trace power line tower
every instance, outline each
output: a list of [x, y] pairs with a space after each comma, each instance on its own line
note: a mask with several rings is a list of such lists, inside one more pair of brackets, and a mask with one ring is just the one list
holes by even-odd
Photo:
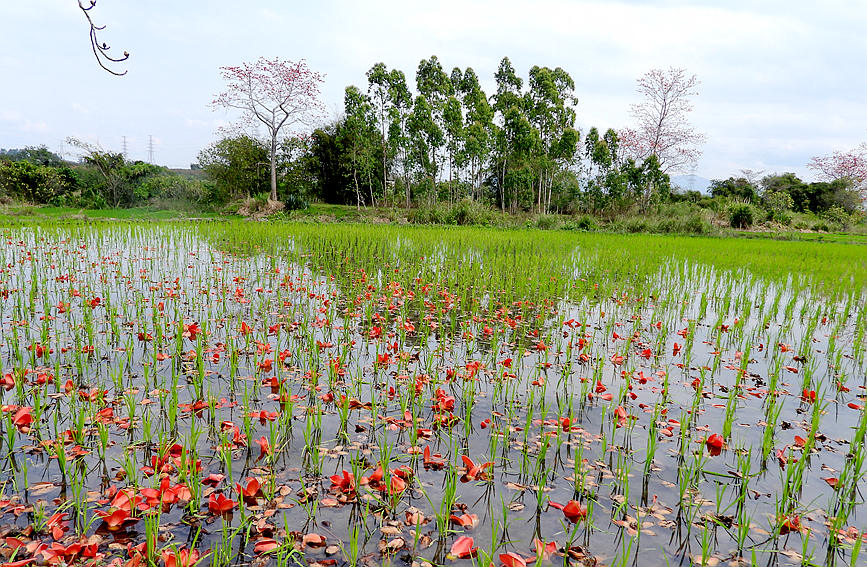
[[154, 155], [153, 136], [149, 134], [148, 151], [148, 162], [152, 164], [154, 163]]
[[65, 148], [65, 141], [66, 140], [62, 139], [60, 140], [60, 144], [59, 157], [63, 160], [64, 160]]
[[125, 136], [122, 136], [122, 153], [125, 160], [129, 159], [128, 158], [128, 153], [127, 136], [123, 135]]

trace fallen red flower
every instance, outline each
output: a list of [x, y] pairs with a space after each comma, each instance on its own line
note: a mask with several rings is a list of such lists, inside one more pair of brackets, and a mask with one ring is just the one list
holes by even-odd
[[461, 458], [466, 468], [466, 471], [460, 481], [465, 482], [479, 480], [487, 480], [488, 478], [487, 473], [484, 471], [488, 468], [493, 466], [494, 462], [487, 462], [477, 466], [468, 456], [462, 454]]
[[237, 505], [237, 502], [233, 501], [222, 494], [217, 495], [211, 494], [208, 501], [208, 508], [211, 513], [218, 514], [223, 514], [231, 512]]
[[460, 559], [474, 556], [478, 550], [478, 547], [473, 547], [474, 541], [472, 537], [468, 536], [461, 536], [452, 544], [450, 551], [450, 555]]
[[587, 509], [581, 505], [577, 500], [571, 500], [565, 505], [563, 505], [553, 501], [549, 501], [549, 506], [562, 511], [567, 520], [573, 523], [577, 523], [586, 517], [587, 513]]
[[723, 437], [718, 434], [712, 434], [704, 441], [707, 447], [709, 452], [712, 456], [716, 456], [720, 454], [724, 445], [724, 441]]

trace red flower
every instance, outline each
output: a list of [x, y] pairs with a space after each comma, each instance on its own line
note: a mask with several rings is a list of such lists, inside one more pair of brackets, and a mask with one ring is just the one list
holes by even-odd
[[111, 512], [97, 510], [95, 514], [102, 519], [106, 526], [111, 531], [115, 531], [120, 530], [139, 521], [139, 519], [131, 517], [130, 511], [125, 509], [116, 509]]
[[577, 523], [586, 517], [587, 513], [587, 509], [575, 500], [571, 500], [565, 505], [563, 505], [553, 501], [549, 501], [549, 506], [562, 511], [567, 520], [573, 523]]
[[209, 498], [208, 503], [208, 508], [211, 513], [218, 514], [223, 514], [231, 512], [238, 503], [221, 494], [215, 496], [212, 492]]
[[267, 455], [272, 455], [273, 451], [268, 440], [263, 436], [261, 438], [256, 440], [256, 442], [260, 447], [260, 454], [256, 461], [260, 460]]
[[460, 481], [465, 482], [479, 480], [487, 480], [487, 475], [484, 470], [493, 466], [494, 462], [487, 462], [477, 466], [468, 456], [462, 454], [461, 458], [466, 468], [466, 471]]
[[724, 445], [724, 441], [723, 437], [718, 434], [712, 434], [704, 441], [707, 447], [709, 452], [712, 456], [716, 456], [720, 454], [722, 449]]
[[176, 552], [172, 550], [165, 550], [160, 556], [164, 563], [165, 567], [192, 567], [198, 563], [204, 557], [201, 557], [199, 551], [195, 549], [192, 550], [182, 549]]
[[245, 500], [256, 498], [260, 491], [261, 486], [259, 480], [255, 478], [248, 479], [247, 486], [243, 488], [240, 483], [236, 483], [236, 492]]
[[521, 556], [514, 552], [509, 552], [507, 553], [503, 553], [499, 555], [500, 562], [502, 563], [503, 567], [527, 567], [527, 563], [525, 559]]
[[478, 547], [473, 547], [474, 541], [472, 537], [468, 536], [460, 536], [453, 544], [450, 550], [450, 555], [460, 559], [474, 556], [478, 550]]

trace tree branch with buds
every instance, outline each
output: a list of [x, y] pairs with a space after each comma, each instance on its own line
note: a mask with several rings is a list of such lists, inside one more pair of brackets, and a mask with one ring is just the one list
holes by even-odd
[[95, 6], [97, 0], [88, 0], [86, 4], [78, 0], [79, 7], [90, 25], [90, 33], [89, 31], [91, 45], [94, 55], [99, 65], [106, 71], [115, 76], [124, 76], [128, 71], [118, 72], [113, 69], [108, 65], [124, 62], [129, 58], [129, 54], [126, 50], [121, 57], [115, 57], [109, 54], [111, 49], [108, 44], [99, 40], [97, 33], [105, 29], [105, 25], [99, 26], [94, 23], [90, 13]]

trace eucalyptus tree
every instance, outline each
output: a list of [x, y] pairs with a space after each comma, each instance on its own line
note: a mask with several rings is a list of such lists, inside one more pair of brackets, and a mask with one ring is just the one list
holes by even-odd
[[407, 84], [405, 75], [402, 71], [394, 69], [389, 73], [388, 84], [388, 91], [391, 104], [389, 111], [388, 144], [389, 154], [400, 158], [400, 163], [403, 174], [403, 178], [406, 201], [406, 206], [409, 207], [411, 194], [409, 180], [409, 139], [406, 124], [412, 108], [413, 99]]
[[532, 122], [538, 133], [540, 142], [537, 157], [537, 169], [538, 175], [536, 197], [536, 206], [539, 212], [547, 212], [550, 206], [554, 180], [558, 171], [572, 160], [577, 150], [578, 136], [574, 128], [576, 113], [573, 106], [577, 101], [573, 94], [574, 82], [567, 72], [559, 67], [553, 70], [546, 67], [533, 66], [529, 74], [528, 107]]
[[439, 164], [441, 157], [440, 150], [445, 142], [445, 137], [441, 134], [445, 129], [445, 111], [449, 98], [453, 95], [454, 91], [450, 76], [446, 74], [436, 55], [421, 61], [418, 66], [416, 76], [416, 84], [418, 95], [424, 98], [430, 111], [431, 118], [440, 134], [436, 136], [429, 136], [427, 141], [430, 154], [430, 159], [433, 169], [433, 180], [435, 185], [441, 170]]
[[375, 199], [373, 183], [373, 173], [376, 161], [375, 149], [379, 144], [373, 105], [370, 98], [355, 86], [350, 86], [345, 89], [344, 104], [345, 117], [342, 124], [338, 130], [338, 138], [349, 161], [357, 200], [357, 207], [361, 208], [362, 196], [359, 176], [366, 176], [371, 205], [375, 207]]
[[384, 63], [378, 62], [366, 74], [368, 81], [368, 93], [376, 107], [377, 120], [381, 135], [382, 157], [383, 193], [388, 183], [388, 168], [387, 163], [389, 155], [387, 148], [388, 143], [387, 132], [393, 107], [396, 102], [392, 99], [391, 76]]
[[[419, 94], [415, 99], [411, 113], [407, 120], [407, 131], [409, 142], [409, 163], [413, 166], [413, 170], [420, 179], [430, 180], [430, 190], [435, 193], [437, 168], [435, 148], [441, 147], [444, 139], [443, 133], [435, 121], [432, 107], [425, 96]], [[409, 206], [409, 193], [408, 198], [407, 206]]]
[[[496, 112], [498, 119], [493, 129], [496, 152], [497, 154], [501, 209], [505, 210], [507, 186], [507, 172], [513, 147], [523, 125], [520, 119], [524, 114], [524, 100], [521, 93], [523, 81], [517, 74], [508, 57], [504, 57], [501, 61], [495, 74], [497, 91], [493, 96], [493, 108]], [[511, 208], [516, 207], [516, 194], [512, 194]], [[523, 131], [524, 139], [528, 133]]]
[[473, 69], [468, 67], [462, 75], [459, 90], [462, 96], [465, 118], [465, 129], [463, 141], [463, 153], [470, 170], [470, 184], [477, 198], [481, 183], [481, 172], [490, 155], [493, 129], [493, 111]]

